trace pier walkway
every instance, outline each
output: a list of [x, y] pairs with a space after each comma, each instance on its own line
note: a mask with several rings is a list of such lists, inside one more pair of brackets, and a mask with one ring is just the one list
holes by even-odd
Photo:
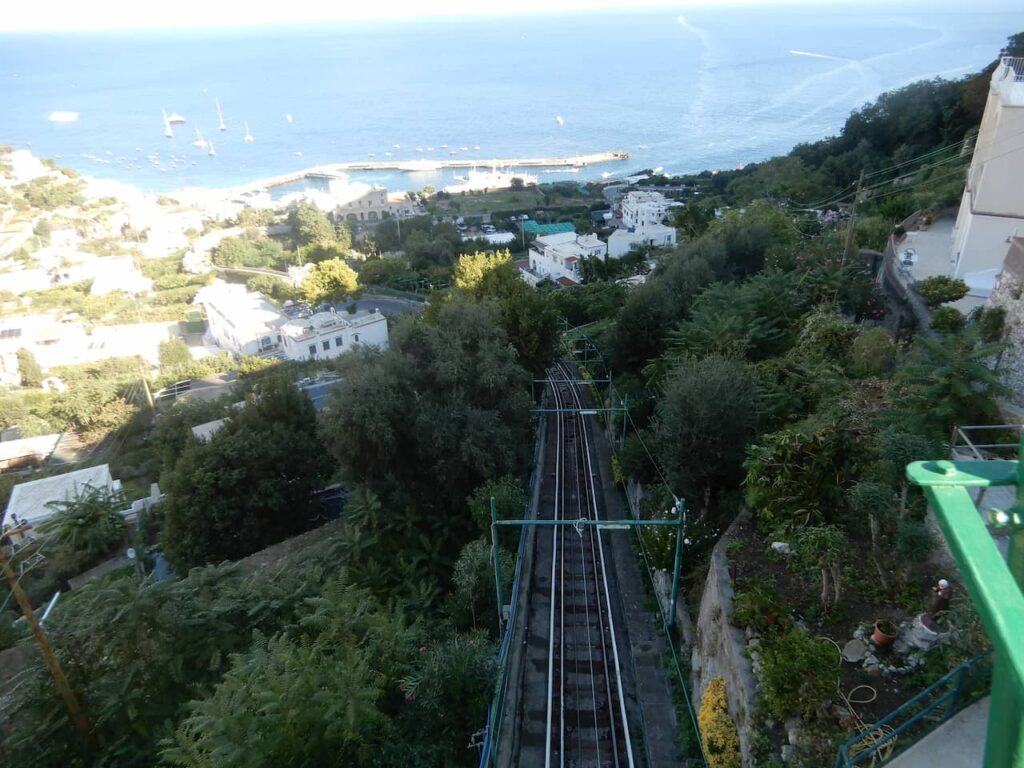
[[235, 194], [244, 194], [292, 183], [307, 178], [332, 178], [355, 171], [395, 170], [409, 172], [425, 172], [453, 168], [493, 167], [508, 168], [577, 168], [629, 159], [629, 153], [624, 151], [608, 151], [569, 156], [485, 160], [477, 159], [457, 158], [436, 160], [426, 159], [345, 162], [317, 166], [233, 187], [231, 191]]

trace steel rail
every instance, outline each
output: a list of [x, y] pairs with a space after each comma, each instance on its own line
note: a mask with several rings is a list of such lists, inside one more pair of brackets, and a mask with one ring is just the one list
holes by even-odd
[[[629, 768], [635, 765], [623, 690], [621, 665], [616, 636], [611, 600], [611, 593], [608, 584], [606, 562], [600, 528], [592, 532], [591, 544], [596, 537], [598, 556], [595, 560], [595, 570], [599, 561], [604, 590], [604, 597], [613, 657], [619, 708], [627, 759]], [[592, 513], [595, 520], [599, 518], [596, 493], [594, 489], [594, 475], [590, 447], [589, 432], [581, 414], [580, 423], [584, 438], [584, 452], [587, 482], [592, 508]], [[571, 389], [576, 405], [582, 410], [582, 400], [574, 384]], [[614, 752], [618, 766], [618, 752], [613, 721], [612, 733]], [[606, 666], [606, 681], [609, 679]], [[611, 698], [609, 681], [609, 698]], [[602, 646], [604, 641], [602, 632]]]

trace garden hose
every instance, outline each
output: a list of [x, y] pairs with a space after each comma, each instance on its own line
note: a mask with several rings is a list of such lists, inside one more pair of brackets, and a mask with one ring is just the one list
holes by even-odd
[[[837, 674], [836, 687], [838, 695], [842, 700], [861, 736], [862, 737], [849, 748], [849, 757], [852, 758], [868, 750], [874, 749], [869, 765], [873, 766], [883, 763], [890, 758], [894, 750], [897, 737], [893, 728], [887, 725], [865, 724], [855, 709], [853, 704], [862, 705], [870, 703], [877, 699], [878, 693], [874, 687], [866, 684], [857, 685], [845, 694], [841, 690], [839, 674]], [[843, 660], [842, 649], [832, 638], [820, 637], [834, 645], [839, 653], [839, 666], [841, 670]], [[863, 697], [855, 696], [862, 688], [869, 692]], [[877, 747], [881, 742], [882, 746]]]

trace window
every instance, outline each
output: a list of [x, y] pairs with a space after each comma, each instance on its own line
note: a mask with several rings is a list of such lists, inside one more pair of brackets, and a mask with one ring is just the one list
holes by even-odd
[[355, 334], [354, 337], [354, 342], [357, 343], [359, 342], [359, 334]]
[[330, 344], [329, 340], [327, 341], [322, 342], [322, 347], [324, 351], [328, 351], [330, 348]]
[[311, 357], [315, 357], [316, 355], [317, 349], [315, 344], [309, 346], [309, 353]]
[[337, 348], [341, 348], [344, 344], [344, 340], [343, 336], [338, 336], [335, 340], [335, 344]]

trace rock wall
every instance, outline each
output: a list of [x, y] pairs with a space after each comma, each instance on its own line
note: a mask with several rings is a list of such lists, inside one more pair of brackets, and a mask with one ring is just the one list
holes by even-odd
[[712, 679], [720, 675], [725, 679], [729, 712], [738, 729], [743, 768], [753, 767], [751, 751], [756, 683], [751, 664], [746, 654], [746, 638], [743, 632], [731, 625], [733, 593], [726, 550], [734, 530], [749, 513], [743, 513], [730, 527], [713, 549], [708, 573], [698, 613], [691, 664], [692, 700], [697, 709], [704, 691]]
[[1004, 384], [1012, 390], [1014, 400], [1018, 405], [1023, 401], [1024, 385], [1024, 238], [1016, 238], [1008, 254], [987, 305], [1002, 308], [1006, 311], [1004, 338], [1007, 344], [998, 363], [998, 372]]

